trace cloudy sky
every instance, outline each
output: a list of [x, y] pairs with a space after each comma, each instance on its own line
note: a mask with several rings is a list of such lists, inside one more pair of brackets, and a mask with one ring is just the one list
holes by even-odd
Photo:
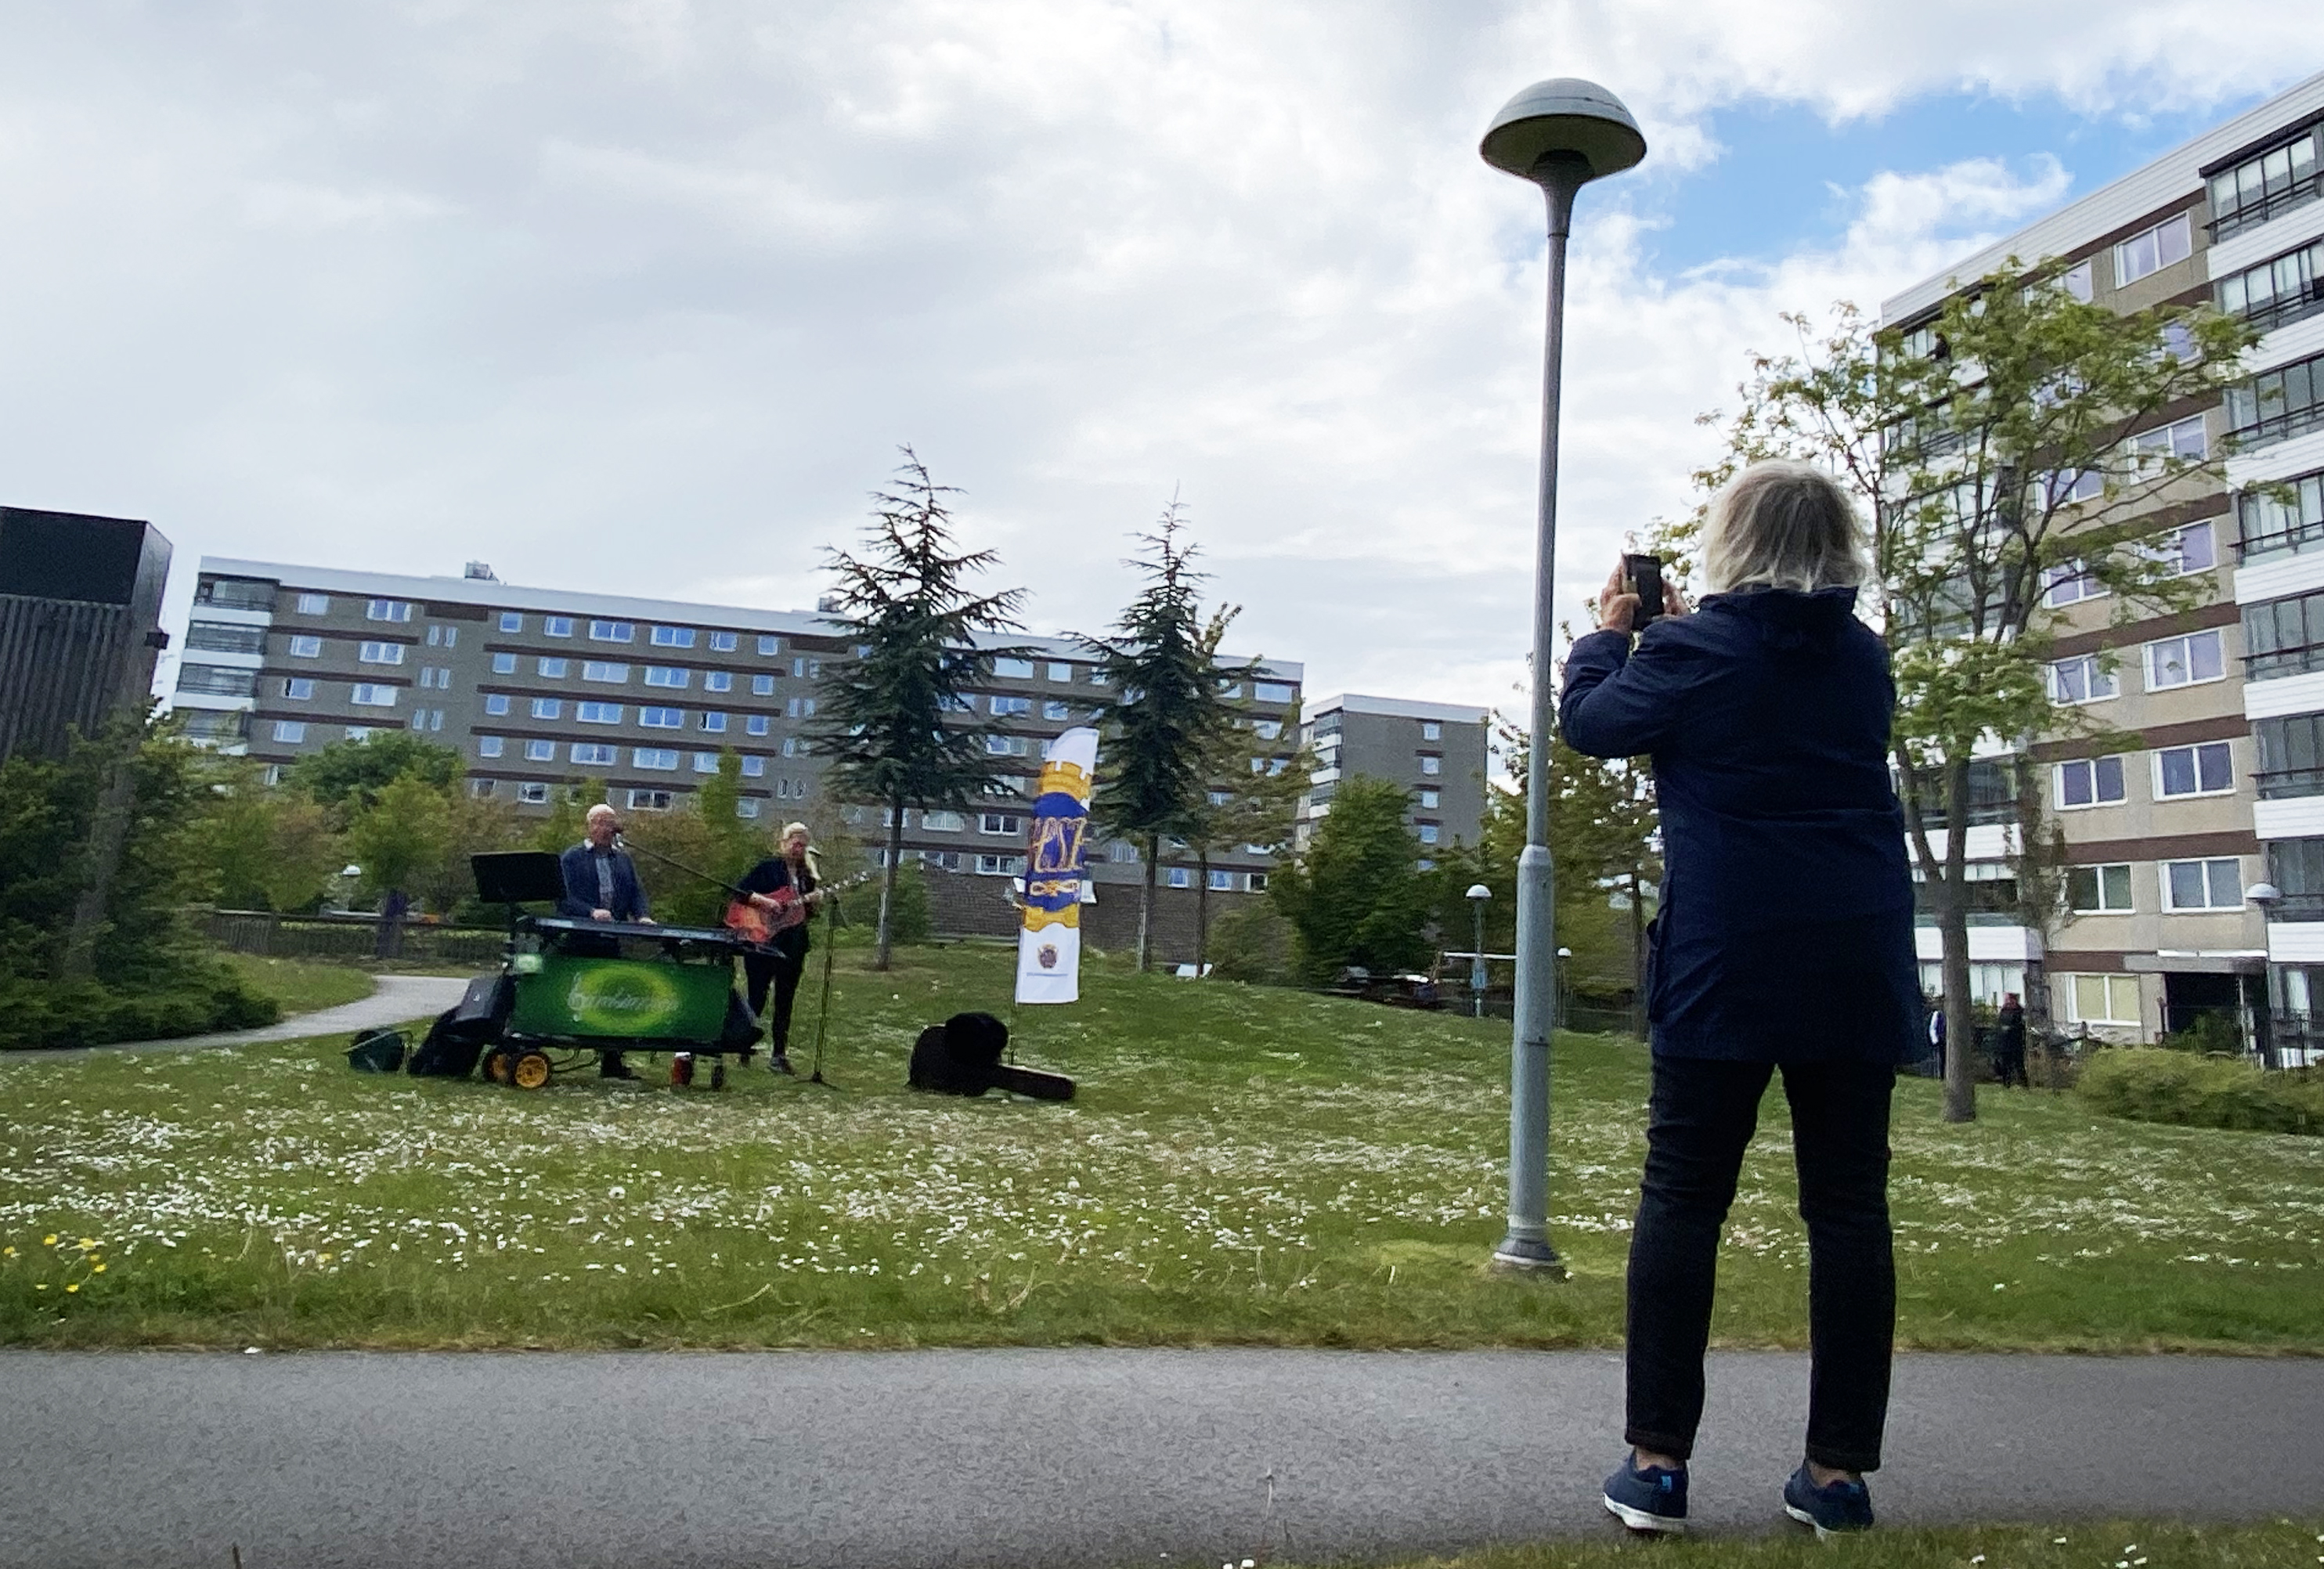
[[481, 558], [511, 582], [798, 608], [813, 604], [825, 548], [850, 541], [904, 441], [959, 487], [964, 538], [999, 550], [1040, 632], [1101, 626], [1132, 586], [1118, 558], [1176, 491], [1240, 623], [1241, 650], [1307, 662], [1311, 686], [1508, 706], [1526, 651], [1542, 278], [1539, 200], [1474, 152], [1493, 110], [1536, 78], [1585, 75], [1626, 98], [1651, 143], [1646, 166], [1584, 193], [1571, 284], [1562, 601], [1576, 607], [1629, 528], [1687, 505], [1686, 476], [1750, 349], [1783, 342], [1777, 311], [1878, 299], [2324, 66], [2324, 34], [2279, 0], [1960, 0], [1938, 7], [1765, 1], [1486, 4], [1275, 0], [405, 0], [405, 4], [0, 0], [0, 503], [150, 518], [177, 546], [176, 624], [203, 553], [448, 575]]

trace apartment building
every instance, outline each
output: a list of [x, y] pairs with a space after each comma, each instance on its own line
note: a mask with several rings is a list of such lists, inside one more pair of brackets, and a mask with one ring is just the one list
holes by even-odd
[[[741, 759], [742, 815], [778, 823], [824, 801], [826, 765], [808, 746], [826, 672], [854, 655], [842, 631], [824, 615], [510, 586], [478, 562], [459, 577], [407, 576], [206, 557], [200, 566], [173, 703], [198, 740], [260, 759], [274, 772], [330, 743], [403, 728], [460, 751], [473, 791], [546, 813], [559, 792], [597, 780], [613, 804], [638, 812], [677, 807], [732, 750]], [[1032, 657], [995, 657], [973, 699], [995, 757], [1023, 758], [1028, 798], [1047, 739], [1088, 718], [1107, 695], [1087, 649], [1066, 639], [1010, 639]], [[1022, 871], [1025, 808], [1005, 797], [973, 812], [907, 812], [905, 854], [937, 872], [1008, 878]], [[1268, 660], [1231, 694], [1260, 736], [1281, 736], [1288, 766], [1303, 671], [1296, 664]], [[1242, 845], [1212, 854], [1207, 887], [1222, 893], [1264, 890], [1270, 856]], [[1134, 845], [1101, 842], [1094, 869], [1099, 882], [1143, 880]], [[867, 844], [886, 838], [881, 812], [850, 805], [838, 812]], [[1198, 874], [1192, 855], [1163, 872], [1165, 887], [1190, 888]]]
[[[2008, 896], [2014, 812], [2001, 769], [1982, 768], [1968, 854], [1997, 893], [1969, 931], [1975, 992], [1986, 1001], [2022, 988], [2027, 964], [2043, 964], [2061, 1025], [2143, 1040], [2213, 1012], [2234, 1017], [2254, 1048], [2307, 1047], [2312, 984], [2324, 1002], [2324, 75], [2319, 75], [1885, 302], [1883, 322], [1909, 331], [1932, 316], [1956, 284], [2018, 259], [2062, 259], [2067, 286], [2083, 298], [2126, 311], [2209, 301], [2263, 329], [2247, 380], [2214, 405], [2168, 410], [2135, 441], [2192, 456], [2227, 452], [2225, 483], [2182, 481], [2153, 502], [2152, 543], [2210, 587], [2209, 601], [2187, 614], [2113, 626], [2110, 605], [2089, 580], [2061, 573], [2047, 592], [2063, 623], [2050, 678], [2054, 701], [2092, 707], [2107, 729], [2136, 735], [2138, 750], [2099, 754], [2088, 743], [2058, 739], [2037, 745], [2047, 805], [2067, 844], [2069, 914], [2047, 933], [2015, 925]], [[1935, 990], [1936, 934], [1923, 927], [1923, 976]]]
[[1423, 849], [1423, 870], [1434, 864], [1430, 846], [1478, 844], [1482, 830], [1489, 765], [1489, 711], [1476, 707], [1346, 693], [1313, 700], [1303, 710], [1301, 742], [1314, 751], [1314, 765], [1298, 810], [1296, 842], [1304, 847], [1317, 823], [1329, 814], [1333, 796], [1344, 780], [1369, 776], [1404, 787], [1410, 801], [1406, 819]]

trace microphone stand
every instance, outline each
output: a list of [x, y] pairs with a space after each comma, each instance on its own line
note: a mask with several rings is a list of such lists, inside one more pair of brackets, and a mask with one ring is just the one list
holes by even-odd
[[816, 1033], [810, 1075], [807, 1082], [830, 1088], [837, 1088], [823, 1077], [821, 1067], [829, 1017], [835, 953], [835, 933], [841, 919], [837, 898], [826, 900], [825, 948]]

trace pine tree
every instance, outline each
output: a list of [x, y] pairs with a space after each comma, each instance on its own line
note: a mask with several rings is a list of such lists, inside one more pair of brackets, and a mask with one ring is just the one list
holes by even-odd
[[834, 775], [844, 794], [886, 809], [887, 844], [874, 966], [884, 971], [890, 960], [894, 891], [907, 809], [972, 810], [982, 799], [1017, 793], [1012, 783], [986, 745], [992, 728], [977, 721], [971, 689], [998, 657], [1029, 657], [1029, 651], [993, 642], [1001, 634], [1021, 630], [1016, 614], [1025, 590], [973, 593], [967, 580], [998, 564], [994, 551], [957, 549], [945, 498], [959, 491], [936, 483], [908, 445], [893, 490], [873, 493], [874, 509], [862, 553], [832, 552], [831, 566], [838, 579], [834, 620], [858, 649], [858, 656], [827, 670], [818, 720], [809, 738], [817, 753], [832, 760]]

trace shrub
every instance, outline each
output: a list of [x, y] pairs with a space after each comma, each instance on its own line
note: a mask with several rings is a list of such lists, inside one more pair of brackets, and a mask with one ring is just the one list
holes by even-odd
[[[898, 866], [890, 910], [890, 942], [900, 946], [927, 943], [934, 932], [932, 908], [926, 877], [918, 863], [913, 861]], [[867, 913], [867, 926], [876, 919], [877, 883], [871, 886], [872, 898], [861, 901]]]
[[1223, 979], [1276, 985], [1291, 985], [1295, 980], [1295, 934], [1289, 921], [1269, 903], [1252, 900], [1222, 914], [1210, 925], [1205, 956], [1213, 966], [1213, 974]]
[[92, 982], [61, 983], [17, 978], [0, 983], [0, 1049], [86, 1047], [124, 1041], [176, 1038], [270, 1024], [281, 1016], [275, 1000], [254, 990], [235, 974], [203, 960], [166, 965], [151, 988], [134, 990]]
[[2156, 1048], [2123, 1048], [2098, 1052], [2083, 1064], [2075, 1091], [2105, 1113], [2127, 1119], [2198, 1127], [2324, 1135], [2324, 1084], [2303, 1074], [2269, 1073], [2247, 1062], [2217, 1059]]

